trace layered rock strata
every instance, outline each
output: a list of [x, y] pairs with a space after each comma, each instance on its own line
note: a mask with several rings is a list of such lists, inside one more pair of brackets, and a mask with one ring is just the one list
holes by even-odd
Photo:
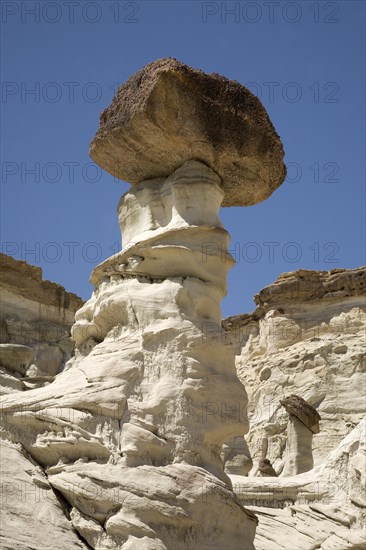
[[61, 286], [52, 282], [42, 280], [42, 269], [0, 253], [0, 294], [1, 298], [0, 319], [0, 376], [2, 393], [31, 389], [52, 382], [56, 374], [61, 371], [74, 352], [74, 343], [70, 337], [70, 330], [74, 320], [75, 311], [81, 307], [83, 302], [77, 295], [68, 292]]
[[259, 522], [254, 543], [257, 550], [360, 550], [366, 547], [365, 521], [366, 503], [366, 482], [365, 478], [366, 466], [365, 432], [366, 416], [327, 456], [324, 463], [305, 473], [290, 477], [269, 477], [265, 479], [257, 477], [247, 477], [231, 475], [234, 490], [243, 504], [257, 515]]
[[253, 313], [229, 318], [222, 323], [226, 338], [231, 340], [236, 350], [236, 361], [238, 374], [247, 390], [249, 399], [248, 410], [250, 430], [246, 437], [250, 457], [255, 463], [250, 475], [256, 475], [259, 461], [266, 457], [271, 461], [278, 475], [282, 472], [285, 464], [288, 416], [280, 401], [290, 394], [295, 394], [306, 400], [321, 416], [321, 430], [312, 437], [314, 466], [323, 463], [327, 456], [358, 423], [366, 412], [365, 394], [366, 390], [365, 359], [366, 295], [366, 268], [320, 271], [301, 270], [281, 275], [273, 284], [261, 290], [255, 298], [257, 308]]
[[250, 550], [256, 522], [238, 503], [222, 465], [220, 451], [224, 440], [247, 432], [246, 394], [236, 375], [233, 349], [205, 331], [205, 323], [220, 322], [220, 301], [226, 292], [226, 272], [232, 262], [221, 262], [220, 252], [209, 252], [203, 261], [203, 242], [213, 243], [216, 251], [228, 246], [229, 237], [216, 216], [223, 196], [219, 177], [205, 165], [192, 160], [166, 179], [147, 182], [130, 190], [121, 200], [119, 210], [126, 226], [122, 251], [99, 266], [92, 275], [96, 288], [92, 298], [77, 312], [72, 334], [77, 343], [77, 353], [70, 368], [58, 376], [52, 385], [26, 394], [19, 402], [19, 395], [3, 402], [5, 436], [20, 442], [33, 458], [46, 469], [49, 481], [72, 506], [71, 518], [74, 526], [92, 547], [141, 548], [237, 548], [244, 543]]

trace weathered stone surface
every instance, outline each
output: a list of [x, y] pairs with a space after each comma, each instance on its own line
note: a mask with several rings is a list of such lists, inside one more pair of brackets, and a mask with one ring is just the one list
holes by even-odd
[[0, 283], [2, 292], [6, 290], [13, 291], [15, 288], [17, 295], [45, 306], [53, 306], [58, 312], [53, 315], [64, 318], [73, 323], [73, 315], [76, 310], [80, 308], [83, 302], [79, 297], [72, 293], [68, 292], [60, 285], [56, 283], [42, 279], [42, 272], [41, 268], [31, 265], [26, 262], [18, 260], [4, 254], [0, 254]]
[[34, 355], [33, 351], [30, 347], [22, 345], [16, 344], [0, 344], [0, 366], [12, 372], [25, 376], [25, 375]]
[[28, 458], [19, 444], [15, 445], [7, 441], [0, 441], [1, 473], [0, 540], [0, 546], [2, 550], [27, 550], [31, 549], [44, 550], [66, 550], [86, 549], [87, 547], [78, 537], [70, 521], [67, 517], [68, 513], [67, 509], [55, 494], [43, 470]]
[[[22, 468], [7, 472], [12, 481], [26, 472], [60, 504], [32, 508], [37, 520], [44, 518], [57, 541], [28, 529], [38, 549], [84, 547], [74, 536], [70, 523], [88, 547], [101, 550], [252, 550], [257, 521], [246, 505], [260, 516], [255, 541], [255, 550], [339, 550], [364, 548], [366, 461], [363, 377], [360, 335], [365, 325], [362, 270], [321, 272], [300, 271], [285, 275], [258, 295], [256, 312], [225, 323], [226, 333], [221, 334], [220, 302], [226, 291], [226, 275], [234, 260], [227, 251], [230, 238], [218, 219], [219, 205], [251, 205], [269, 196], [284, 178], [283, 148], [261, 104], [243, 87], [218, 75], [206, 75], [169, 58], [146, 66], [121, 87], [111, 107], [101, 117], [101, 128], [91, 147], [91, 154], [103, 167], [135, 184], [121, 199], [118, 210], [123, 237], [123, 250], [97, 267], [90, 278], [96, 287], [90, 300], [77, 312], [72, 331], [78, 351], [52, 383], [42, 387], [53, 376], [42, 375], [34, 364], [9, 379], [9, 368], [19, 368], [15, 356], [0, 375], [16, 393], [2, 399], [1, 433], [8, 453]], [[30, 509], [12, 497], [5, 513], [18, 519], [5, 534], [5, 548], [34, 548], [23, 532], [28, 526]], [[247, 394], [238, 379], [233, 356], [236, 351], [238, 376], [249, 387], [251, 427], [247, 436]], [[1, 336], [8, 342], [15, 336], [10, 322], [0, 319]], [[37, 473], [14, 454], [14, 443], [22, 442], [17, 449]], [[25, 295], [16, 305], [34, 312]], [[312, 433], [317, 463], [313, 469]], [[319, 429], [318, 409], [322, 416], [322, 433]], [[59, 352], [69, 349], [58, 340]]]
[[273, 468], [269, 459], [264, 458], [259, 461], [258, 472], [257, 476], [266, 477], [277, 477], [277, 474]]
[[267, 309], [274, 309], [273, 306], [278, 306], [298, 302], [309, 302], [319, 300], [329, 300], [361, 295], [365, 292], [366, 284], [366, 268], [362, 267], [355, 269], [335, 269], [328, 271], [318, 271], [301, 269], [293, 272], [282, 273], [275, 282], [261, 290], [253, 299], [258, 307], [263, 306]]
[[366, 503], [364, 497], [366, 487], [365, 483], [366, 461], [365, 439], [366, 416], [339, 444], [326, 458], [324, 463], [310, 471], [290, 478], [280, 477], [274, 479], [255, 477], [230, 476], [236, 493], [241, 503], [257, 515], [259, 522], [254, 543], [256, 550], [345, 550], [361, 550], [366, 546], [365, 523]]
[[[0, 369], [1, 385], [1, 393], [26, 390], [35, 385], [41, 385], [52, 381], [54, 376], [63, 369], [64, 365], [73, 354], [74, 344], [70, 337], [70, 328], [74, 321], [75, 311], [82, 306], [83, 301], [75, 295], [66, 291], [61, 285], [47, 281], [43, 281], [41, 269], [0, 253], [0, 289], [1, 297], [0, 320], [0, 341], [3, 357], [6, 352], [5, 346], [25, 346], [30, 349], [28, 354], [32, 356], [33, 365], [28, 361], [26, 366], [30, 368], [29, 373], [25, 367], [18, 369], [2, 360]], [[28, 385], [27, 378], [32, 378], [32, 382]], [[21, 376], [26, 380], [18, 380]]]
[[253, 465], [248, 447], [244, 437], [239, 436], [225, 442], [222, 448], [221, 457], [225, 466], [225, 472], [229, 474], [243, 475], [247, 476]]
[[220, 177], [224, 192], [223, 206], [245, 206], [258, 203], [270, 196], [285, 178], [286, 172], [283, 162], [283, 147], [260, 100], [239, 83], [217, 74], [208, 74], [188, 66], [172, 58], [156, 60], [132, 75], [119, 89], [111, 105], [101, 114], [99, 130], [91, 144], [90, 155], [94, 161], [114, 176], [132, 183], [168, 176], [187, 161], [198, 160], [215, 170]]
[[284, 455], [284, 468], [282, 474], [285, 477], [289, 477], [306, 472], [312, 469], [314, 464], [312, 448], [313, 444], [313, 431], [308, 428], [297, 416], [290, 414], [287, 427], [286, 442], [286, 447]]
[[[221, 262], [221, 251], [227, 251], [229, 237], [217, 217], [223, 194], [218, 175], [203, 164], [191, 160], [166, 179], [135, 186], [123, 196], [119, 208], [124, 240], [122, 251], [97, 267], [92, 276], [96, 287], [92, 296], [76, 314], [72, 333], [77, 343], [76, 355], [50, 385], [27, 392], [8, 395], [2, 402], [4, 436], [23, 445], [33, 458], [46, 469], [50, 484], [62, 493], [72, 510], [71, 516], [74, 528], [95, 549], [236, 550], [241, 547], [252, 550], [256, 519], [239, 505], [220, 457], [223, 441], [244, 435], [248, 429], [245, 390], [236, 375], [234, 349], [206, 328], [221, 322], [220, 302], [226, 291], [226, 274], [233, 261]], [[206, 261], [202, 261], [202, 244], [206, 242], [217, 244], [206, 251]]]
[[289, 415], [292, 415], [299, 419], [306, 427], [314, 433], [319, 433], [320, 429], [319, 426], [320, 416], [318, 412], [301, 397], [297, 395], [293, 394], [280, 401], [281, 405], [285, 408]]
[[366, 406], [364, 396], [366, 385], [364, 339], [366, 323], [365, 295], [366, 291], [365, 268], [348, 270], [337, 269], [326, 272], [303, 271], [285, 274], [257, 295], [265, 297], [253, 313], [229, 318], [223, 322], [225, 334], [232, 342], [237, 354], [236, 362], [239, 376], [246, 388], [249, 397], [248, 410], [250, 430], [246, 438], [254, 465], [250, 475], [255, 475], [260, 458], [267, 457], [272, 463], [276, 471], [281, 474], [285, 463], [288, 416], [280, 401], [290, 394], [301, 395], [321, 416], [321, 431], [313, 436], [313, 457], [315, 466], [323, 462], [328, 454], [347, 435], [366, 413]]

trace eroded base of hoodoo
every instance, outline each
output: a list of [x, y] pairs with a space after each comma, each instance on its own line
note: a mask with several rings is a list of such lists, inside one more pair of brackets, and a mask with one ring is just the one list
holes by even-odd
[[203, 469], [186, 464], [177, 463], [162, 467], [144, 466], [129, 469], [120, 464], [99, 464], [91, 462], [87, 466], [78, 464], [67, 466], [59, 473], [50, 476], [52, 486], [59, 490], [73, 506], [71, 514], [73, 525], [93, 548], [104, 548], [174, 550], [186, 550], [237, 549], [254, 550], [253, 540], [257, 522], [254, 515], [244, 510], [227, 485]]

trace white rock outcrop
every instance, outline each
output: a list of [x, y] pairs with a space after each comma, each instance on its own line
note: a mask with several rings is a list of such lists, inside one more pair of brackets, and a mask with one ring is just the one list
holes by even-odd
[[70, 518], [66, 504], [56, 495], [43, 471], [24, 450], [20, 444], [14, 444], [7, 441], [0, 441], [1, 473], [0, 540], [0, 546], [2, 550], [28, 550], [32, 548], [39, 550], [69, 550], [86, 549], [87, 547], [74, 530], [69, 519]]
[[285, 464], [283, 472], [283, 476], [293, 476], [311, 470], [314, 464], [313, 459], [313, 434], [318, 434], [320, 430], [319, 426], [320, 414], [303, 399], [296, 395], [291, 395], [280, 402], [289, 414], [287, 429], [287, 435], [286, 450], [284, 460]]

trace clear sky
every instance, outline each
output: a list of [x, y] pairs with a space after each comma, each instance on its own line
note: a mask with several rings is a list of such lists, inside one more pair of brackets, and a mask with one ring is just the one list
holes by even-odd
[[222, 208], [221, 217], [232, 238], [231, 250], [238, 262], [229, 274], [229, 292], [223, 303], [224, 317], [253, 310], [253, 295], [283, 272], [302, 268], [317, 269], [351, 268], [364, 264], [365, 98], [365, 1], [263, 1], [221, 2], [140, 0], [136, 1], [1, 1], [2, 5], [2, 169], [1, 188], [2, 210], [2, 251], [42, 267], [44, 276], [87, 299], [93, 290], [87, 279], [95, 265], [115, 252], [121, 240], [115, 211], [119, 198], [129, 186], [94, 167], [88, 156], [89, 143], [98, 127], [100, 111], [110, 104], [116, 87], [142, 66], [155, 59], [170, 56], [208, 72], [217, 72], [243, 83], [259, 96], [284, 144], [288, 174], [286, 182], [265, 202], [249, 208]]

